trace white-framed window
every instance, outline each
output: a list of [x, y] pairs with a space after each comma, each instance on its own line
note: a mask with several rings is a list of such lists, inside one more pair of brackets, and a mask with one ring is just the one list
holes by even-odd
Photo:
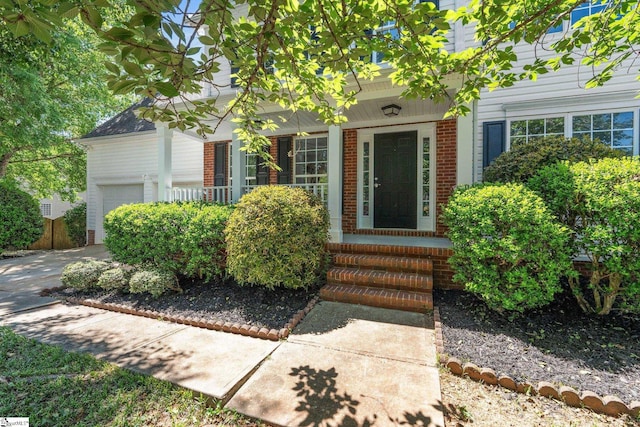
[[585, 136], [595, 140], [596, 139], [616, 149], [622, 150], [629, 155], [633, 155], [634, 141], [634, 111], [625, 111], [623, 112], [590, 114], [582, 115], [574, 115], [572, 118], [572, 135], [575, 137], [581, 137]]
[[328, 135], [314, 136], [300, 138], [296, 138], [294, 142], [294, 184], [306, 184], [327, 183], [327, 160], [328, 156], [327, 147]]
[[41, 203], [40, 206], [41, 215], [45, 217], [50, 216], [51, 216], [52, 210], [52, 204], [50, 203]]
[[509, 127], [510, 143], [512, 144], [525, 143], [537, 138], [548, 136], [563, 136], [565, 131], [564, 117], [543, 117], [545, 118], [540, 118], [516, 120], [512, 120]]
[[588, 2], [584, 2], [578, 6], [571, 12], [571, 16], [570, 23], [572, 26], [578, 22], [581, 19], [588, 16], [601, 12], [609, 6], [610, 0], [604, 2], [601, 0], [593, 0]]
[[617, 111], [590, 111], [570, 113], [548, 117], [512, 117], [508, 123], [508, 148], [517, 143], [527, 142], [545, 136], [563, 136], [569, 138], [573, 137], [580, 138], [585, 137], [599, 141], [621, 151], [628, 155], [638, 154], [638, 142], [640, 135], [638, 124], [640, 117], [640, 110], [622, 109]]
[[245, 186], [253, 186], [257, 185], [257, 174], [258, 162], [259, 156], [255, 153], [251, 153], [245, 152]]

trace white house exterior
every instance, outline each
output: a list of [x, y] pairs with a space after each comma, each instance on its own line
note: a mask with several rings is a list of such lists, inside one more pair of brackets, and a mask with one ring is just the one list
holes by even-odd
[[[158, 131], [153, 124], [139, 120], [133, 114], [132, 107], [97, 128], [80, 141], [87, 147], [87, 193], [86, 191], [88, 244], [101, 244], [104, 238], [103, 219], [108, 212], [123, 204], [158, 201], [159, 159], [165, 157], [158, 154], [165, 148], [165, 140], [172, 133], [161, 126]], [[163, 163], [164, 171], [172, 172], [173, 186], [201, 187], [203, 183], [203, 145], [200, 139], [179, 133], [172, 137], [173, 143], [170, 148], [169, 163]]]
[[[555, 135], [568, 137], [585, 135], [608, 144], [631, 155], [639, 155], [640, 127], [640, 99], [636, 98], [638, 93], [637, 68], [632, 57], [619, 68], [612, 79], [601, 88], [585, 89], [586, 82], [594, 75], [591, 67], [580, 65], [580, 56], [576, 55], [574, 65], [565, 65], [559, 71], [537, 76], [537, 81], [521, 81], [508, 88], [504, 88], [493, 91], [484, 90], [476, 106], [474, 164], [474, 181], [481, 180], [483, 168], [502, 151], [508, 150], [513, 142], [536, 136]], [[599, 2], [595, 6], [585, 2], [573, 12], [571, 22], [565, 22], [563, 28], [546, 35], [542, 45], [549, 45], [581, 17], [599, 11], [602, 7]], [[524, 64], [532, 63], [537, 55], [543, 57], [550, 54], [540, 47], [522, 43], [514, 47], [520, 61], [520, 71]], [[467, 38], [472, 40], [473, 32], [469, 28]]]
[[[88, 234], [90, 243], [101, 243], [104, 237], [103, 218], [107, 212], [123, 203], [200, 198], [233, 203], [257, 185], [278, 184], [305, 187], [325, 198], [330, 215], [330, 249], [335, 252], [382, 254], [430, 258], [433, 262], [433, 284], [450, 287], [452, 273], [447, 263], [450, 252], [440, 214], [455, 186], [481, 181], [483, 168], [517, 138], [554, 134], [569, 136], [586, 134], [638, 155], [640, 103], [636, 98], [635, 70], [624, 68], [603, 88], [584, 90], [590, 71], [576, 64], [539, 77], [537, 81], [521, 82], [510, 88], [482, 92], [481, 100], [470, 105], [471, 113], [465, 117], [444, 120], [445, 107], [426, 100], [409, 100], [398, 98], [404, 88], [391, 85], [384, 67], [380, 78], [363, 83], [357, 104], [345, 112], [348, 122], [340, 126], [326, 126], [311, 113], [299, 113], [296, 119], [281, 123], [278, 117], [290, 115], [276, 105], [262, 104], [262, 115], [280, 124], [278, 131], [264, 134], [272, 141], [270, 153], [281, 168], [280, 172], [264, 168], [255, 157], [241, 150], [230, 123], [226, 121], [204, 142], [199, 138], [140, 121], [138, 130], [118, 131], [119, 123], [133, 123], [115, 118], [114, 130], [98, 129], [82, 141], [89, 146], [87, 172]], [[330, 272], [328, 281], [333, 290], [324, 292], [324, 298], [397, 308], [394, 299], [415, 299], [414, 309], [430, 305], [430, 297], [381, 295], [374, 290], [363, 293], [342, 284]], [[447, 49], [460, 52], [475, 43], [473, 29], [457, 24], [451, 31]], [[231, 85], [215, 93], [220, 103], [233, 99], [237, 90]], [[523, 65], [533, 59], [533, 47], [524, 45], [517, 48]], [[232, 81], [230, 64], [222, 64], [216, 82]], [[465, 0], [442, 0], [439, 7], [453, 9], [463, 5]], [[385, 116], [383, 108], [391, 104], [400, 107], [396, 116]], [[340, 274], [354, 279], [359, 273], [343, 269]], [[202, 97], [214, 96], [213, 90], [204, 86]], [[297, 136], [301, 130], [308, 136]]]

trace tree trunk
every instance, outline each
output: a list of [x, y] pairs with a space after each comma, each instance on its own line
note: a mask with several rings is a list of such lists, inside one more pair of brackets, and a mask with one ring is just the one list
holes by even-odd
[[611, 273], [609, 280], [609, 290], [604, 297], [602, 309], [597, 313], [600, 315], [607, 315], [611, 312], [614, 303], [619, 291], [622, 280], [622, 276], [618, 273]]
[[1, 156], [0, 159], [0, 179], [3, 178], [6, 174], [9, 162], [14, 153], [14, 151], [9, 151]]
[[576, 299], [579, 306], [584, 313], [591, 313], [594, 311], [587, 300], [584, 297], [578, 283], [579, 280], [574, 277], [569, 277], [568, 282], [573, 294]]

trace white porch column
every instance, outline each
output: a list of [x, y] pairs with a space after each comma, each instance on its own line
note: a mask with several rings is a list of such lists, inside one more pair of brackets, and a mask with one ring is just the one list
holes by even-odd
[[327, 155], [328, 193], [328, 207], [330, 218], [330, 241], [334, 243], [339, 243], [343, 241], [342, 222], [342, 175], [343, 171], [342, 162], [342, 130], [340, 125], [330, 125], [328, 131], [328, 151]]
[[474, 142], [475, 108], [476, 102], [466, 105], [472, 110], [465, 116], [458, 117], [457, 122], [457, 170], [456, 185], [463, 185], [472, 184], [474, 179], [473, 171], [475, 167], [474, 160]]
[[168, 201], [168, 192], [172, 187], [172, 142], [173, 130], [170, 129], [165, 125], [156, 122], [156, 129], [158, 145], [158, 201]]
[[243, 144], [238, 138], [237, 134], [235, 133], [232, 125], [231, 161], [232, 163], [232, 183], [231, 188], [232, 194], [231, 201], [235, 203], [239, 200], [242, 195], [242, 188], [245, 184], [246, 164], [246, 157], [245, 152], [240, 150]]

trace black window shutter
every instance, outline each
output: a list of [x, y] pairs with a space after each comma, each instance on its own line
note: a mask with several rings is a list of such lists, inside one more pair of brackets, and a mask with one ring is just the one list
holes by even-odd
[[256, 185], [269, 185], [269, 169], [266, 165], [263, 159], [256, 154], [257, 167], [256, 174]]
[[237, 77], [233, 75], [239, 72], [239, 67], [234, 66], [233, 62], [231, 62], [230, 65], [230, 72], [231, 76], [230, 83], [231, 88], [238, 88], [239, 86], [237, 82]]
[[483, 167], [489, 166], [499, 155], [505, 151], [505, 135], [506, 121], [496, 121], [494, 122], [487, 122], [483, 123]]
[[277, 163], [281, 170], [277, 174], [277, 184], [291, 184], [291, 158], [289, 154], [292, 150], [292, 137], [280, 137], [277, 141], [278, 146], [277, 149]]
[[216, 144], [214, 154], [215, 158], [214, 167], [214, 186], [224, 186], [226, 178], [226, 144]]

